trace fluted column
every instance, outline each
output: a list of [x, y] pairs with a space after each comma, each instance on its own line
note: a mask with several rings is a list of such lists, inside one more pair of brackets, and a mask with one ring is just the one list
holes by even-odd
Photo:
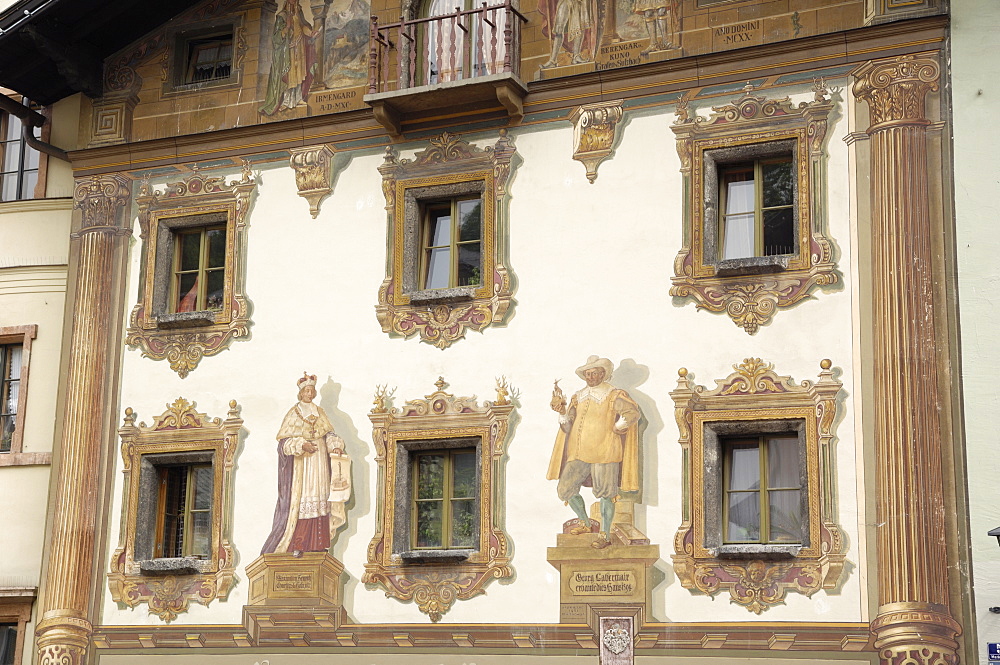
[[62, 436], [60, 444], [61, 461], [54, 487], [55, 499], [41, 618], [36, 630], [39, 665], [79, 665], [84, 663], [92, 626], [87, 619], [94, 549], [96, 505], [100, 475], [101, 438], [106, 415], [105, 401], [110, 325], [116, 313], [111, 312], [113, 273], [116, 239], [128, 231], [119, 224], [120, 212], [129, 197], [129, 181], [120, 175], [96, 176], [78, 181], [75, 192], [75, 207], [81, 211], [82, 221], [80, 230], [72, 236], [78, 258]]
[[854, 96], [868, 103], [870, 111], [872, 236], [871, 240], [874, 332], [874, 383], [877, 496], [877, 545], [879, 610], [872, 627], [882, 662], [930, 665], [958, 662], [956, 637], [962, 630], [950, 612], [940, 411], [947, 398], [939, 393], [940, 361], [947, 353], [947, 344], [934, 329], [938, 306], [933, 278], [942, 258], [934, 255], [932, 239], [941, 233], [942, 213], [931, 206], [928, 184], [926, 94], [937, 89], [940, 69], [936, 59], [904, 55], [894, 59], [867, 63], [855, 72]]

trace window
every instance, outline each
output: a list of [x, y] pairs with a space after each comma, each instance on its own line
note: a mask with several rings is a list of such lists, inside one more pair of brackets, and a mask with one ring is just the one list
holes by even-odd
[[232, 65], [232, 48], [233, 42], [232, 33], [220, 36], [197, 39], [191, 39], [187, 44], [187, 64], [184, 81], [187, 84], [228, 79], [231, 73]]
[[803, 527], [805, 516], [802, 509], [803, 485], [800, 477], [799, 440], [798, 435], [776, 434], [744, 438], [727, 438], [722, 441], [725, 473], [723, 507], [724, 543], [794, 544], [803, 542]]
[[17, 418], [19, 406], [21, 367], [23, 348], [21, 344], [5, 344], [0, 346], [0, 452], [5, 453], [11, 451], [15, 432], [17, 428]]
[[15, 652], [18, 634], [17, 624], [0, 623], [0, 665], [14, 665], [15, 661]]
[[31, 620], [32, 608], [37, 591], [35, 587], [9, 587], [0, 587], [0, 646], [0, 665], [18, 665], [22, 662], [27, 623]]
[[413, 471], [411, 529], [411, 549], [443, 549], [476, 548], [477, 542], [476, 524], [478, 520], [476, 449], [464, 449], [414, 453], [411, 465]]
[[408, 337], [419, 334], [420, 339], [443, 349], [462, 338], [468, 329], [480, 331], [494, 323], [502, 323], [512, 302], [511, 280], [505, 265], [506, 184], [515, 150], [503, 129], [498, 143], [484, 151], [448, 133], [431, 140], [431, 146], [411, 159], [400, 159], [391, 147], [381, 170], [389, 215], [390, 251], [386, 278], [379, 292], [376, 314], [385, 332]]
[[[152, 425], [136, 424], [136, 414], [128, 407], [120, 430], [125, 492], [119, 545], [113, 556], [108, 580], [112, 599], [132, 607], [144, 602], [164, 621], [171, 621], [193, 601], [208, 605], [214, 598], [225, 598], [234, 582], [235, 551], [231, 541], [231, 507], [235, 458], [243, 428], [239, 405], [232, 401], [226, 418], [212, 418], [195, 410], [195, 404], [178, 397], [162, 415], [154, 416]], [[175, 596], [168, 601], [154, 600], [159, 588], [151, 579], [163, 575], [190, 576], [188, 581], [171, 588]]]
[[[847, 550], [836, 516], [834, 433], [841, 384], [834, 377], [830, 360], [822, 360], [818, 382], [800, 381], [774, 373], [773, 366], [757, 358], [747, 358], [711, 390], [692, 384], [685, 369], [679, 371], [678, 386], [672, 393], [681, 434], [682, 458], [682, 522], [675, 537], [674, 568], [683, 587], [711, 595], [728, 588], [734, 602], [758, 614], [781, 601], [789, 589], [809, 595], [821, 588], [831, 589], [840, 584]], [[758, 580], [768, 580], [769, 587], [762, 593], [747, 593]]]
[[479, 197], [430, 202], [426, 204], [422, 230], [423, 244], [421, 275], [421, 289], [429, 290], [462, 286], [479, 286], [482, 282], [482, 201]]
[[793, 160], [790, 155], [726, 165], [720, 167], [720, 256], [721, 260], [793, 254], [795, 249]]
[[[435, 84], [502, 72], [506, 53], [505, 34], [507, 12], [502, 2], [480, 3], [477, 8], [471, 0], [429, 0], [423, 7], [424, 17], [432, 20], [422, 22], [419, 27], [421, 49], [418, 53], [418, 58], [421, 63], [421, 84]], [[456, 10], [462, 12], [456, 20]]]
[[196, 557], [203, 559], [210, 557], [211, 547], [211, 532], [214, 474], [211, 464], [166, 465], [157, 469], [158, 489], [156, 539], [154, 558]]
[[245, 279], [246, 223], [251, 197], [256, 187], [248, 162], [244, 162], [242, 178], [227, 183], [225, 176], [203, 174], [196, 170], [184, 180], [166, 183], [165, 191], [155, 191], [148, 181], [143, 182], [136, 200], [142, 239], [142, 279], [138, 300], [132, 311], [125, 341], [129, 346], [141, 348], [145, 357], [157, 360], [169, 360], [171, 369], [183, 378], [197, 367], [204, 357], [214, 355], [228, 348], [233, 339], [249, 337], [249, 304], [244, 292]]
[[2, 171], [0, 171], [0, 200], [5, 201], [32, 199], [36, 197], [36, 189], [39, 179], [40, 153], [31, 147], [24, 141], [22, 129], [23, 125], [21, 120], [15, 116], [4, 113], [0, 119], [0, 136], [4, 137], [0, 145], [0, 152], [2, 152]]
[[833, 260], [834, 246], [825, 233], [826, 171], [825, 143], [828, 120], [833, 104], [821, 79], [813, 87], [813, 101], [794, 104], [788, 98], [772, 99], [756, 94], [749, 83], [743, 95], [728, 105], [712, 106], [707, 118], [692, 111], [685, 100], [678, 104], [677, 121], [671, 126], [676, 136], [685, 193], [682, 219], [684, 224], [683, 243], [675, 260], [670, 295], [694, 300], [699, 309], [724, 313], [751, 335], [780, 311], [812, 296], [815, 289], [835, 284], [840, 280]]
[[180, 230], [174, 233], [174, 260], [171, 302], [171, 312], [213, 311], [222, 309], [224, 302], [226, 258], [226, 225], [208, 227]]
[[382, 586], [387, 595], [403, 601], [413, 600], [436, 623], [456, 600], [465, 600], [482, 593], [488, 581], [513, 576], [508, 538], [503, 530], [504, 480], [508, 424], [513, 408], [508, 397], [510, 388], [503, 379], [497, 381], [497, 400], [479, 405], [474, 397], [457, 397], [444, 391], [447, 384], [439, 377], [434, 392], [422, 398], [407, 400], [402, 408], [389, 408], [385, 388], [376, 392], [375, 408], [370, 412], [378, 466], [377, 511], [379, 525], [370, 545], [362, 583]]
[[51, 452], [23, 452], [24, 427], [27, 398], [31, 344], [37, 333], [37, 325], [11, 327], [0, 327], [0, 467], [5, 466], [40, 464], [48, 464], [51, 460]]

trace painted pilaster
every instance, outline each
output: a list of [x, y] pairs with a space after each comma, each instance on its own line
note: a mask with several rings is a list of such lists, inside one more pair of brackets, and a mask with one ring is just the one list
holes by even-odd
[[933, 284], [942, 257], [935, 255], [932, 239], [941, 232], [942, 219], [930, 202], [928, 171], [926, 94], [937, 89], [941, 68], [935, 59], [919, 56], [904, 56], [890, 60], [869, 62], [855, 71], [854, 96], [868, 103], [870, 114], [871, 173], [873, 322], [877, 510], [878, 614], [871, 626], [882, 663], [949, 664], [958, 663], [956, 636], [962, 632], [950, 609], [945, 494], [942, 466], [942, 432], [940, 411], [948, 397], [939, 391], [942, 358], [947, 358], [947, 343], [935, 330], [936, 309], [942, 307]]
[[75, 207], [81, 211], [81, 229], [72, 235], [79, 261], [72, 322], [63, 432], [60, 444], [61, 458], [58, 475], [53, 486], [54, 504], [45, 588], [41, 605], [42, 615], [36, 630], [39, 665], [78, 665], [84, 662], [92, 626], [87, 618], [91, 571], [94, 555], [96, 502], [99, 491], [103, 420], [110, 325], [115, 313], [111, 312], [113, 259], [119, 238], [130, 231], [120, 225], [120, 212], [128, 200], [130, 190], [128, 180], [116, 174], [79, 179], [75, 191]]

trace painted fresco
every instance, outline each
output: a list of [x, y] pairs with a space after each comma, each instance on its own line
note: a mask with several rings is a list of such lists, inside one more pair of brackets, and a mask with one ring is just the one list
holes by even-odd
[[368, 26], [371, 5], [365, 0], [325, 0], [322, 4], [309, 6], [306, 0], [283, 0], [276, 12], [269, 40], [262, 41], [271, 49], [270, 65], [264, 78], [266, 85], [259, 113], [265, 117], [284, 117], [303, 107], [308, 108], [309, 113], [341, 111], [354, 107], [349, 100], [360, 101], [360, 95], [338, 96], [324, 91], [363, 85], [367, 77]]

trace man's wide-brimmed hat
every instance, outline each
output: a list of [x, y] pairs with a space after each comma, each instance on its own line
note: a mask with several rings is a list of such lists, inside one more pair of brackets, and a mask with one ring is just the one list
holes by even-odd
[[576, 369], [576, 373], [580, 378], [585, 379], [584, 373], [586, 370], [598, 368], [605, 370], [605, 381], [609, 380], [612, 374], [613, 368], [613, 364], [609, 359], [600, 357], [596, 355], [591, 355], [587, 360], [586, 364]]

